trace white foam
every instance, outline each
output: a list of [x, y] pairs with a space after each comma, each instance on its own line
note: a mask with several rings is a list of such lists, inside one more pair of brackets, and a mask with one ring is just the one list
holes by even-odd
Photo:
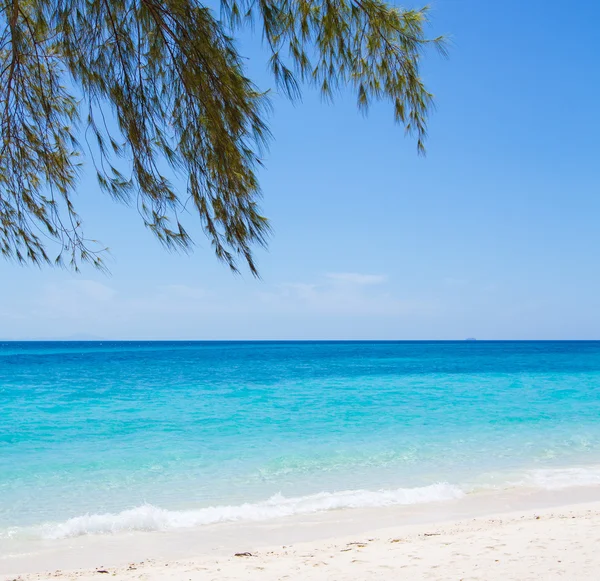
[[114, 514], [90, 514], [73, 518], [62, 523], [42, 525], [40, 532], [44, 538], [55, 539], [94, 534], [107, 534], [128, 531], [163, 531], [188, 528], [223, 522], [242, 521], [261, 521], [276, 518], [338, 509], [416, 504], [455, 499], [464, 496], [463, 490], [445, 483], [440, 483], [420, 488], [374, 491], [360, 490], [331, 493], [324, 492], [304, 497], [290, 498], [276, 495], [263, 502], [233, 506], [220, 506], [184, 511], [172, 511], [159, 508], [148, 504]]
[[528, 485], [548, 490], [558, 490], [572, 487], [587, 486], [596, 486], [600, 485], [600, 466], [588, 466], [586, 467], [560, 468], [552, 469], [540, 469], [529, 471], [525, 479], [520, 485]]

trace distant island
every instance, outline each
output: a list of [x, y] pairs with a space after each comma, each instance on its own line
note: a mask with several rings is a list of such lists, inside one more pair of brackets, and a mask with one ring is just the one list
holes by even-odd
[[466, 337], [465, 341], [475, 341], [478, 339], [471, 337], [467, 338]]

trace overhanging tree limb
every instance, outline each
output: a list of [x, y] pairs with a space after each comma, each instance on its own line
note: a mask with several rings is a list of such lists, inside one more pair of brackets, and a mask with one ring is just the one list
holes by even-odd
[[[366, 110], [373, 99], [391, 100], [396, 120], [416, 134], [418, 150], [424, 152], [425, 120], [432, 101], [419, 76], [419, 60], [430, 43], [443, 49], [442, 40], [425, 38], [426, 10], [401, 10], [378, 0], [222, 0], [221, 20], [197, 0], [4, 0], [0, 5], [0, 83], [2, 146], [0, 157], [0, 253], [22, 262], [49, 263], [48, 247], [58, 242], [60, 263], [64, 254], [75, 269], [82, 260], [103, 267], [101, 249], [86, 239], [72, 201], [82, 150], [76, 138], [78, 118], [88, 119], [86, 131], [96, 139], [90, 150], [101, 188], [119, 200], [136, 201], [145, 223], [167, 247], [189, 250], [194, 243], [180, 220], [183, 213], [196, 213], [218, 257], [236, 271], [240, 257], [257, 276], [252, 248], [266, 243], [270, 226], [259, 210], [260, 188], [255, 174], [270, 135], [265, 122], [268, 98], [247, 78], [231, 35], [251, 20], [259, 20], [271, 55], [270, 64], [277, 84], [292, 98], [300, 96], [300, 81], [316, 85], [328, 99], [345, 85], [355, 90], [359, 107]], [[115, 124], [105, 120], [109, 110]], [[85, 103], [88, 115], [79, 115]]]

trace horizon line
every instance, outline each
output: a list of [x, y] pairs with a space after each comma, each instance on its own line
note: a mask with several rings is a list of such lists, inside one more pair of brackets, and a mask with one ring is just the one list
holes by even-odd
[[423, 343], [435, 342], [440, 343], [467, 343], [532, 342], [600, 342], [600, 338], [596, 339], [478, 339], [474, 338], [456, 339], [122, 339], [96, 338], [92, 339], [58, 338], [14, 339], [0, 339], [0, 343], [42, 343], [46, 342], [59, 343], [129, 343], [133, 342], [140, 343], [165, 342], [174, 343], [302, 343]]

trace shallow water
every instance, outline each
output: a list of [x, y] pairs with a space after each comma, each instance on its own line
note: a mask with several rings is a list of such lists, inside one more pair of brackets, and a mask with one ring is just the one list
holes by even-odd
[[0, 537], [56, 538], [124, 530], [169, 530], [231, 520], [258, 520], [346, 507], [372, 507], [448, 500], [490, 489], [559, 488], [600, 483], [600, 342], [266, 342], [101, 343], [0, 343]]

